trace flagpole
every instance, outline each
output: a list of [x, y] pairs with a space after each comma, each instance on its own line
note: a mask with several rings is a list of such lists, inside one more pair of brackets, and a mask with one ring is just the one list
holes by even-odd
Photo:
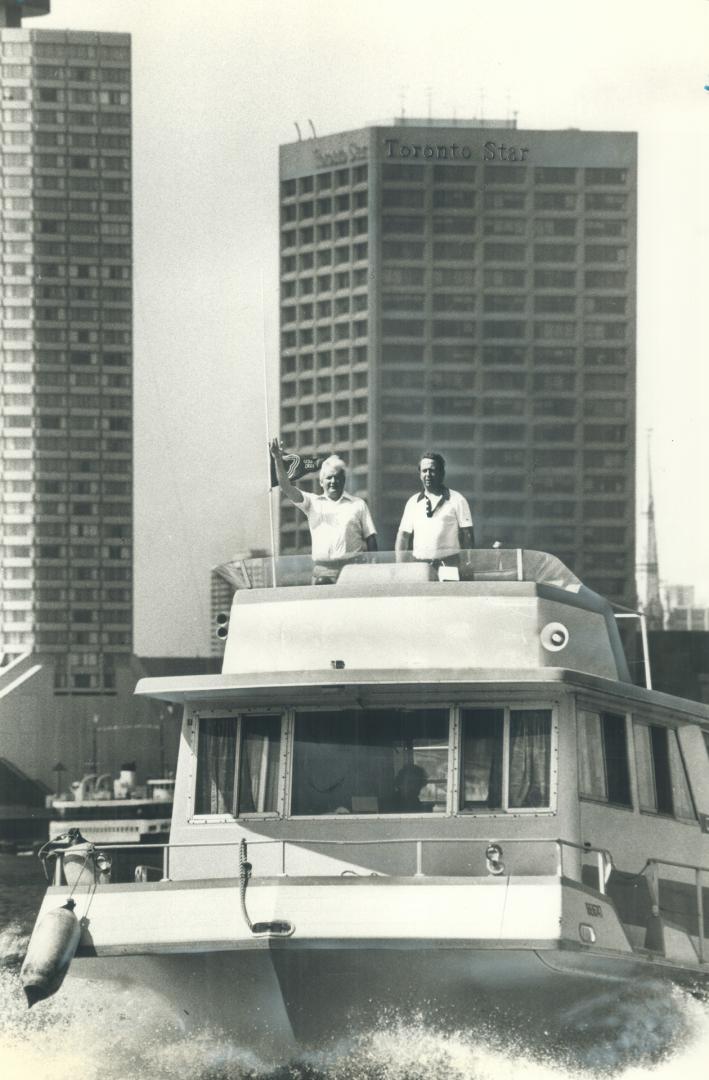
[[[267, 345], [263, 270], [261, 270], [260, 278], [262, 311], [262, 363], [264, 408], [267, 443], [270, 447], [270, 419], [268, 399]], [[273, 488], [271, 484], [271, 464], [272, 460], [269, 449], [267, 462], [268, 470], [268, 494], [272, 571], [272, 587], [277, 587], [276, 546], [276, 541], [273, 508]]]

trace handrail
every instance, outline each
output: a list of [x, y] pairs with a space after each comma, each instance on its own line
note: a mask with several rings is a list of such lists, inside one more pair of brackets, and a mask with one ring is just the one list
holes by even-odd
[[704, 904], [703, 888], [701, 874], [709, 874], [709, 867], [704, 867], [668, 860], [656, 858], [648, 858], [637, 876], [644, 876], [646, 871], [650, 871], [646, 878], [651, 891], [652, 907], [652, 914], [656, 917], [662, 917], [659, 892], [660, 879], [658, 871], [659, 867], [664, 866], [689, 872], [694, 875], [694, 884], [697, 909], [697, 926], [698, 958], [700, 963], [705, 963]]
[[697, 872], [709, 873], [709, 866], [699, 866], [692, 864], [684, 863], [658, 858], [651, 857], [647, 860], [643, 867], [638, 873], [643, 874], [645, 870], [653, 864], [668, 866], [679, 869], [689, 870]]
[[[281, 850], [280, 876], [287, 877], [286, 852], [288, 846], [306, 845], [310, 847], [391, 847], [405, 845], [415, 845], [415, 868], [413, 876], [420, 877], [435, 875], [426, 875], [423, 869], [423, 854], [425, 845], [476, 844], [486, 848], [494, 844], [502, 849], [510, 845], [554, 845], [558, 852], [556, 874], [560, 877], [564, 876], [564, 848], [578, 851], [582, 856], [596, 855], [600, 893], [605, 895], [608, 878], [613, 867], [612, 858], [607, 849], [597, 848], [561, 838], [501, 837], [497, 838], [475, 837], [398, 837], [351, 839], [318, 838], [310, 837], [263, 838], [248, 839], [249, 848], [279, 845]], [[170, 861], [171, 853], [182, 850], [231, 848], [239, 850], [242, 838], [233, 840], [212, 842], [160, 843], [148, 845], [151, 851], [161, 850], [163, 880], [169, 880]], [[101, 844], [102, 849], [109, 851], [127, 850], [138, 853], [146, 850], [146, 845], [135, 843]], [[54, 884], [61, 884], [61, 871], [64, 856], [70, 848], [63, 851], [56, 851], [56, 868]]]

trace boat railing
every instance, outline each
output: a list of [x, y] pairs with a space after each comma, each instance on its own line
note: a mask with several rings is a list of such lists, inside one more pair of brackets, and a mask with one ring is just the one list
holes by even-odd
[[[543, 875], [582, 881], [582, 869], [590, 864], [597, 873], [597, 890], [603, 895], [614, 863], [608, 850], [558, 838], [503, 837], [490, 839], [457, 837], [344, 839], [321, 839], [316, 837], [254, 838], [248, 840], [248, 855], [253, 873], [259, 876], [296, 877], [338, 877], [352, 875], [432, 877], [526, 876]], [[127, 851], [153, 859], [161, 865], [138, 865], [135, 881], [150, 881], [149, 871], [153, 871], [153, 880], [169, 881], [174, 859], [180, 853], [207, 854], [222, 850], [235, 852], [234, 877], [239, 875], [240, 839], [218, 842], [170, 843], [145, 845], [136, 843], [95, 844], [97, 852]], [[346, 851], [354, 866], [329, 870], [323, 866], [303, 871], [303, 854], [329, 855]], [[63, 860], [70, 849], [56, 852], [53, 885], [64, 885]], [[407, 859], [391, 858], [392, 849], [411, 849]], [[213, 868], [200, 859], [198, 869], [204, 868], [204, 877], [214, 877]], [[372, 859], [375, 850], [381, 858]]]
[[[649, 887], [653, 917], [677, 923], [690, 930], [697, 951], [699, 962], [704, 963], [708, 958], [707, 941], [709, 934], [705, 918], [705, 894], [709, 889], [709, 868], [670, 860], [652, 858], [647, 860], [637, 878], [644, 877]], [[671, 877], [661, 875], [663, 867], [670, 871]]]
[[531, 582], [548, 585], [576, 593], [583, 587], [580, 581], [555, 555], [529, 549], [480, 548], [463, 550], [451, 548], [439, 552], [435, 559], [415, 559], [412, 552], [383, 551], [346, 553], [334, 560], [319, 560], [303, 554], [260, 558], [239, 559], [217, 566], [216, 571], [238, 591], [259, 588], [280, 588], [298, 586], [343, 584], [352, 586], [429, 580], [494, 581]]

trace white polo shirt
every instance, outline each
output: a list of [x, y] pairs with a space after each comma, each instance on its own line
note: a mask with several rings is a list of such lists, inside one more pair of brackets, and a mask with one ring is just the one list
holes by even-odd
[[323, 493], [316, 495], [302, 491], [303, 501], [295, 504], [307, 516], [312, 540], [312, 555], [315, 560], [330, 560], [339, 559], [366, 550], [366, 539], [376, 533], [370, 512], [364, 500], [344, 492], [338, 500], [333, 500]]
[[[399, 528], [402, 532], [413, 534], [413, 556], [419, 559], [432, 559], [442, 557], [460, 549], [459, 529], [472, 527], [473, 522], [468, 502], [460, 493], [451, 489], [444, 488], [440, 495], [433, 495], [421, 492], [411, 497], [406, 504]], [[431, 502], [432, 516], [427, 516], [426, 499]]]

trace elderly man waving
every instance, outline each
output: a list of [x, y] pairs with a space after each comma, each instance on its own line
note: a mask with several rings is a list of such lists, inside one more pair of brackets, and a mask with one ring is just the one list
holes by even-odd
[[407, 501], [396, 538], [396, 552], [402, 553], [413, 549], [413, 557], [418, 560], [443, 561], [451, 557], [455, 561], [455, 553], [466, 548], [472, 548], [474, 543], [473, 522], [468, 502], [460, 493], [445, 486], [445, 461], [441, 454], [428, 451], [420, 459], [419, 468], [422, 490]]
[[274, 437], [269, 447], [274, 462], [280, 488], [284, 495], [306, 515], [311, 533], [312, 555], [316, 565], [314, 573], [316, 580], [324, 582], [334, 580], [340, 568], [353, 556], [361, 552], [377, 550], [376, 530], [367, 504], [360, 498], [345, 492], [346, 466], [340, 457], [332, 455], [324, 460], [320, 469], [320, 483], [324, 493], [317, 495], [302, 491], [289, 481], [279, 440]]

